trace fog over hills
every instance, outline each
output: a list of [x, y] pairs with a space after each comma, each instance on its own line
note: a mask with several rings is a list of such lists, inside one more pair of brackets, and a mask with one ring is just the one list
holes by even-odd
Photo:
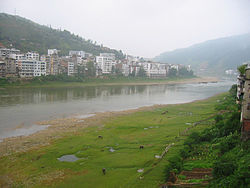
[[179, 49], [173, 51], [165, 52], [154, 58], [153, 60], [167, 63], [180, 64], [191, 65], [193, 69], [197, 70], [204, 69], [211, 71], [221, 72], [227, 69], [236, 69], [238, 65], [242, 64], [242, 63], [250, 60], [250, 33], [246, 34], [211, 40], [190, 46], [190, 47]]

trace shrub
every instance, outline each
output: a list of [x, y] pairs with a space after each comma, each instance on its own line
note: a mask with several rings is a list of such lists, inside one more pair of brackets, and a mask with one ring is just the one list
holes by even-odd
[[227, 136], [222, 138], [220, 143], [219, 144], [219, 149], [221, 154], [223, 154], [229, 151], [235, 147], [236, 147], [237, 144], [239, 144], [240, 138], [239, 134], [236, 132], [233, 134], [231, 134]]
[[190, 155], [190, 148], [188, 146], [184, 146], [184, 148], [180, 150], [180, 156], [184, 159], [188, 158]]
[[224, 157], [222, 157], [222, 158], [216, 161], [213, 166], [213, 174], [214, 178], [219, 178], [228, 176], [233, 174], [235, 169], [236, 169], [236, 167], [235, 162], [231, 159]]
[[172, 169], [176, 169], [178, 173], [179, 172], [180, 172], [182, 168], [183, 164], [182, 158], [180, 156], [176, 155], [177, 156], [174, 156], [170, 158], [169, 157], [170, 166]]

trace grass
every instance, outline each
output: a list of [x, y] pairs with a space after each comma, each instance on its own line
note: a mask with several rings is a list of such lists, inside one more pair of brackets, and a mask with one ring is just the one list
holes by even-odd
[[[0, 180], [0, 185], [3, 185], [9, 179], [8, 183], [13, 187], [106, 187], [110, 188], [115, 187], [156, 187], [165, 182], [165, 168], [169, 157], [174, 156], [183, 147], [183, 143], [186, 136], [179, 136], [179, 133], [183, 131], [190, 125], [186, 125], [187, 122], [194, 122], [199, 121], [208, 117], [215, 112], [214, 105], [218, 99], [222, 98], [225, 95], [220, 95], [208, 99], [187, 104], [170, 105], [149, 111], [141, 111], [131, 114], [113, 117], [102, 123], [106, 126], [96, 126], [83, 129], [78, 132], [76, 136], [70, 133], [62, 139], [55, 140], [48, 146], [44, 146], [39, 149], [21, 153], [14, 153], [7, 157], [0, 158], [0, 177], [9, 177], [4, 180]], [[67, 154], [74, 154], [82, 159], [75, 162], [61, 162], [56, 159]], [[163, 159], [158, 159], [153, 156], [162, 154], [167, 144], [175, 143]], [[190, 130], [201, 130], [209, 125], [200, 124]], [[107, 172], [105, 176], [102, 173], [102, 168], [106, 168]], [[108, 147], [113, 147], [116, 152], [110, 152]], [[102, 135], [104, 139], [98, 139], [98, 135]], [[136, 172], [139, 169], [145, 169], [140, 173]], [[140, 144], [144, 146], [144, 149], [139, 149]], [[168, 113], [161, 115], [166, 109]]]
[[[150, 78], [130, 77], [119, 77], [115, 78], [109, 78], [105, 79], [95, 78], [90, 78], [80, 82], [68, 81], [41, 81], [43, 82], [36, 80], [37, 81], [25, 80], [19, 82], [7, 83], [3, 82], [2, 84], [0, 81], [0, 87], [7, 88], [18, 88], [23, 87], [21, 88], [32, 87], [75, 87], [92, 86], [107, 85], [134, 84], [138, 83], [139, 84], [144, 84], [149, 83], [147, 84], [154, 83], [165, 83], [171, 81], [182, 81], [190, 78], [168, 78], [156, 79]], [[191, 77], [191, 78], [195, 78], [196, 77]]]
[[211, 160], [187, 160], [184, 162], [183, 169], [184, 170], [190, 171], [194, 168], [212, 168], [212, 164], [213, 164]]

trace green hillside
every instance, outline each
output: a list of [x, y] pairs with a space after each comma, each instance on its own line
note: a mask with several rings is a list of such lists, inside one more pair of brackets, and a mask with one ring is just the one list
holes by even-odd
[[50, 27], [40, 25], [24, 18], [3, 13], [0, 13], [0, 41], [3, 45], [7, 47], [11, 44], [16, 48], [24, 52], [31, 51], [37, 51], [41, 54], [47, 54], [47, 49], [51, 48], [51, 49], [55, 48], [61, 50], [61, 55], [67, 55], [70, 50], [81, 50], [97, 55], [102, 52], [110, 52], [115, 53], [118, 58], [120, 58], [123, 56], [122, 52], [95, 44], [91, 40], [87, 40], [77, 35], [75, 35], [66, 30], [62, 31], [50, 28]]
[[175, 63], [188, 65], [192, 65], [192, 68], [198, 70], [203, 68], [210, 70], [224, 71], [224, 70], [233, 68], [234, 69], [239, 65], [245, 62], [250, 60], [250, 33], [247, 34], [223, 38], [208, 41], [191, 46], [187, 48], [179, 49], [172, 51], [163, 53], [153, 59], [162, 62], [171, 63]]

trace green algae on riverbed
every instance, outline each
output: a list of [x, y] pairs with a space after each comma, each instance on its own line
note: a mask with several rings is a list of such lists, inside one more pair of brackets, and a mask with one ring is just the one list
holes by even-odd
[[80, 82], [73, 82], [53, 81], [35, 82], [27, 81], [23, 81], [19, 83], [0, 83], [0, 89], [22, 88], [60, 88], [65, 87], [69, 88], [76, 87], [97, 86], [120, 85], [149, 85], [168, 84], [187, 83], [212, 82], [217, 82], [218, 80], [217, 78], [213, 77], [206, 77], [202, 78], [198, 77], [182, 78], [164, 78], [160, 79], [146, 78], [138, 78], [124, 77], [120, 77], [122, 78], [108, 79], [104, 79], [96, 78], [90, 79]]
[[[215, 112], [214, 107], [218, 100], [223, 98], [225, 95], [219, 95], [208, 99], [191, 103], [174, 105], [169, 105], [149, 110], [145, 110], [129, 114], [112, 117], [104, 122], [102, 127], [98, 125], [82, 129], [75, 134], [69, 133], [63, 138], [55, 140], [48, 146], [44, 146], [38, 149], [25, 152], [14, 153], [6, 157], [0, 157], [0, 186], [7, 185], [11, 187], [156, 187], [165, 181], [165, 175], [164, 170], [169, 158], [179, 151], [186, 136], [181, 136], [183, 131], [190, 127], [187, 123], [193, 123], [205, 119], [210, 116]], [[68, 155], [73, 154], [80, 159], [74, 162], [62, 162], [57, 159], [64, 155]], [[167, 145], [174, 143], [174, 144], [163, 158], [155, 158], [156, 155], [161, 155]], [[210, 125], [201, 123], [188, 131], [203, 129]], [[102, 168], [106, 168], [106, 175], [103, 175]], [[110, 148], [114, 148], [115, 152], [109, 152]], [[143, 169], [143, 172], [138, 172], [139, 169]], [[144, 148], [140, 149], [141, 144]]]

